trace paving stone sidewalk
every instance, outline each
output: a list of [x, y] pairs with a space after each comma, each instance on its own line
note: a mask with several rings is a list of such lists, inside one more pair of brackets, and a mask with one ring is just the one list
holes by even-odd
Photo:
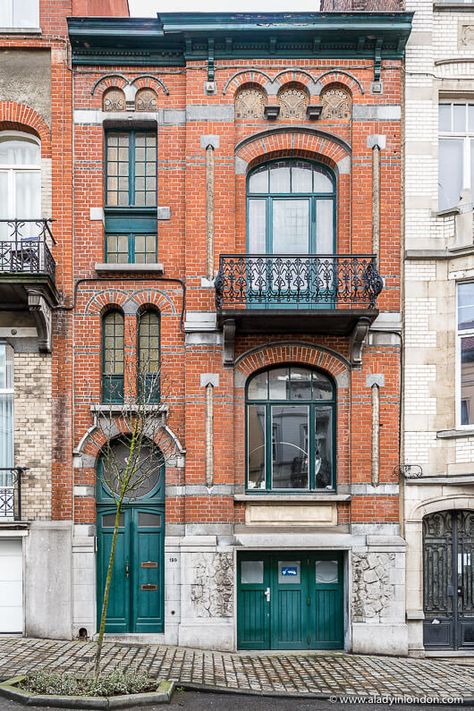
[[[171, 679], [186, 687], [205, 688], [261, 694], [330, 697], [328, 696], [361, 695], [453, 698], [474, 699], [474, 665], [457, 664], [455, 660], [413, 659], [339, 654], [291, 653], [274, 654], [248, 653], [223, 653], [168, 646], [125, 644], [106, 642], [104, 646], [103, 665], [105, 671], [118, 667], [139, 669], [153, 677]], [[0, 642], [0, 680], [39, 668], [80, 673], [86, 671], [92, 661], [95, 645], [89, 642], [77, 642], [1, 637]]]

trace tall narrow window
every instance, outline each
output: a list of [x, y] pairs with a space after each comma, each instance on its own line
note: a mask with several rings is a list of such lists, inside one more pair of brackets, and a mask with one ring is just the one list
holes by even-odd
[[[18, 132], [2, 132], [0, 136], [0, 220], [16, 219], [23, 220], [38, 220], [41, 216], [41, 156], [39, 142], [31, 135]], [[0, 221], [0, 239], [4, 240], [13, 239], [14, 231], [12, 226]], [[22, 227], [22, 236], [28, 236], [28, 225]]]
[[330, 380], [322, 373], [297, 366], [284, 366], [261, 372], [250, 380], [247, 387], [247, 489], [264, 490], [292, 489], [301, 491], [319, 489], [329, 490], [334, 488], [334, 454], [335, 398], [334, 388]]
[[154, 311], [146, 311], [139, 315], [138, 328], [138, 391], [148, 403], [155, 403], [159, 402], [160, 396], [160, 319], [159, 314]]
[[124, 319], [123, 315], [120, 311], [114, 310], [106, 314], [103, 318], [103, 344], [102, 348], [103, 366], [102, 386], [104, 403], [119, 403], [123, 402], [124, 392]]
[[471, 195], [469, 202], [471, 202], [474, 189], [474, 103], [456, 102], [454, 103], [440, 103], [439, 108], [439, 199], [438, 204], [439, 210], [449, 209], [459, 204], [463, 191], [470, 191]]
[[14, 466], [13, 444], [14, 440], [13, 427], [13, 409], [14, 395], [13, 372], [13, 349], [8, 344], [0, 344], [0, 487], [12, 486], [12, 473], [4, 470]]
[[474, 425], [474, 281], [458, 284], [458, 304], [457, 308], [458, 318], [458, 388], [458, 420], [461, 426]]
[[119, 131], [113, 130], [106, 133], [106, 180], [105, 191], [106, 261], [110, 263], [154, 263], [157, 259], [156, 213], [157, 209], [157, 146], [156, 133], [149, 131]]

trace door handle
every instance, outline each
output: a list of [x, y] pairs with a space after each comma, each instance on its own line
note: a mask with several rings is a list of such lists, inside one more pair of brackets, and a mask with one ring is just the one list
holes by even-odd
[[125, 563], [125, 575], [127, 579], [129, 576], [129, 564], [127, 560]]
[[264, 592], [265, 597], [267, 602], [270, 602], [270, 587], [267, 587], [265, 591]]
[[458, 586], [457, 591], [458, 596], [462, 596], [463, 594], [463, 588]]

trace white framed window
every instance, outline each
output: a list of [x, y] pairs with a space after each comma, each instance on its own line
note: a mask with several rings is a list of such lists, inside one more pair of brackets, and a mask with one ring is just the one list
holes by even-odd
[[0, 28], [29, 29], [34, 29], [39, 28], [39, 0], [1, 0], [0, 5]]
[[[14, 467], [14, 459], [13, 446], [14, 442], [13, 415], [14, 393], [13, 370], [13, 348], [9, 345], [4, 343], [0, 343], [0, 468]], [[11, 485], [11, 473], [0, 470], [0, 486], [7, 486]]]
[[[0, 220], [12, 219], [27, 220], [36, 220], [41, 218], [41, 153], [39, 140], [29, 134], [18, 132], [0, 132]], [[12, 232], [8, 225], [0, 222], [0, 239], [8, 239]], [[27, 234], [27, 230], [23, 232]]]
[[458, 426], [464, 427], [469, 426], [474, 427], [474, 282], [462, 282], [457, 285], [457, 384], [457, 418]]
[[471, 200], [474, 189], [474, 100], [470, 102], [456, 101], [452, 102], [440, 102], [439, 107], [439, 169], [438, 192], [438, 206], [440, 211], [452, 208], [459, 204], [462, 193], [467, 190], [471, 191]]

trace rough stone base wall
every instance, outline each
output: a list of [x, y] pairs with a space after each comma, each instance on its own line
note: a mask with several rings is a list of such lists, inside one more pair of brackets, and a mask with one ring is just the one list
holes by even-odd
[[14, 362], [14, 412], [15, 426], [14, 441], [15, 465], [29, 468], [22, 480], [22, 518], [29, 520], [45, 520], [51, 518], [51, 459], [52, 437], [51, 400], [51, 356], [37, 353], [15, 353]]

